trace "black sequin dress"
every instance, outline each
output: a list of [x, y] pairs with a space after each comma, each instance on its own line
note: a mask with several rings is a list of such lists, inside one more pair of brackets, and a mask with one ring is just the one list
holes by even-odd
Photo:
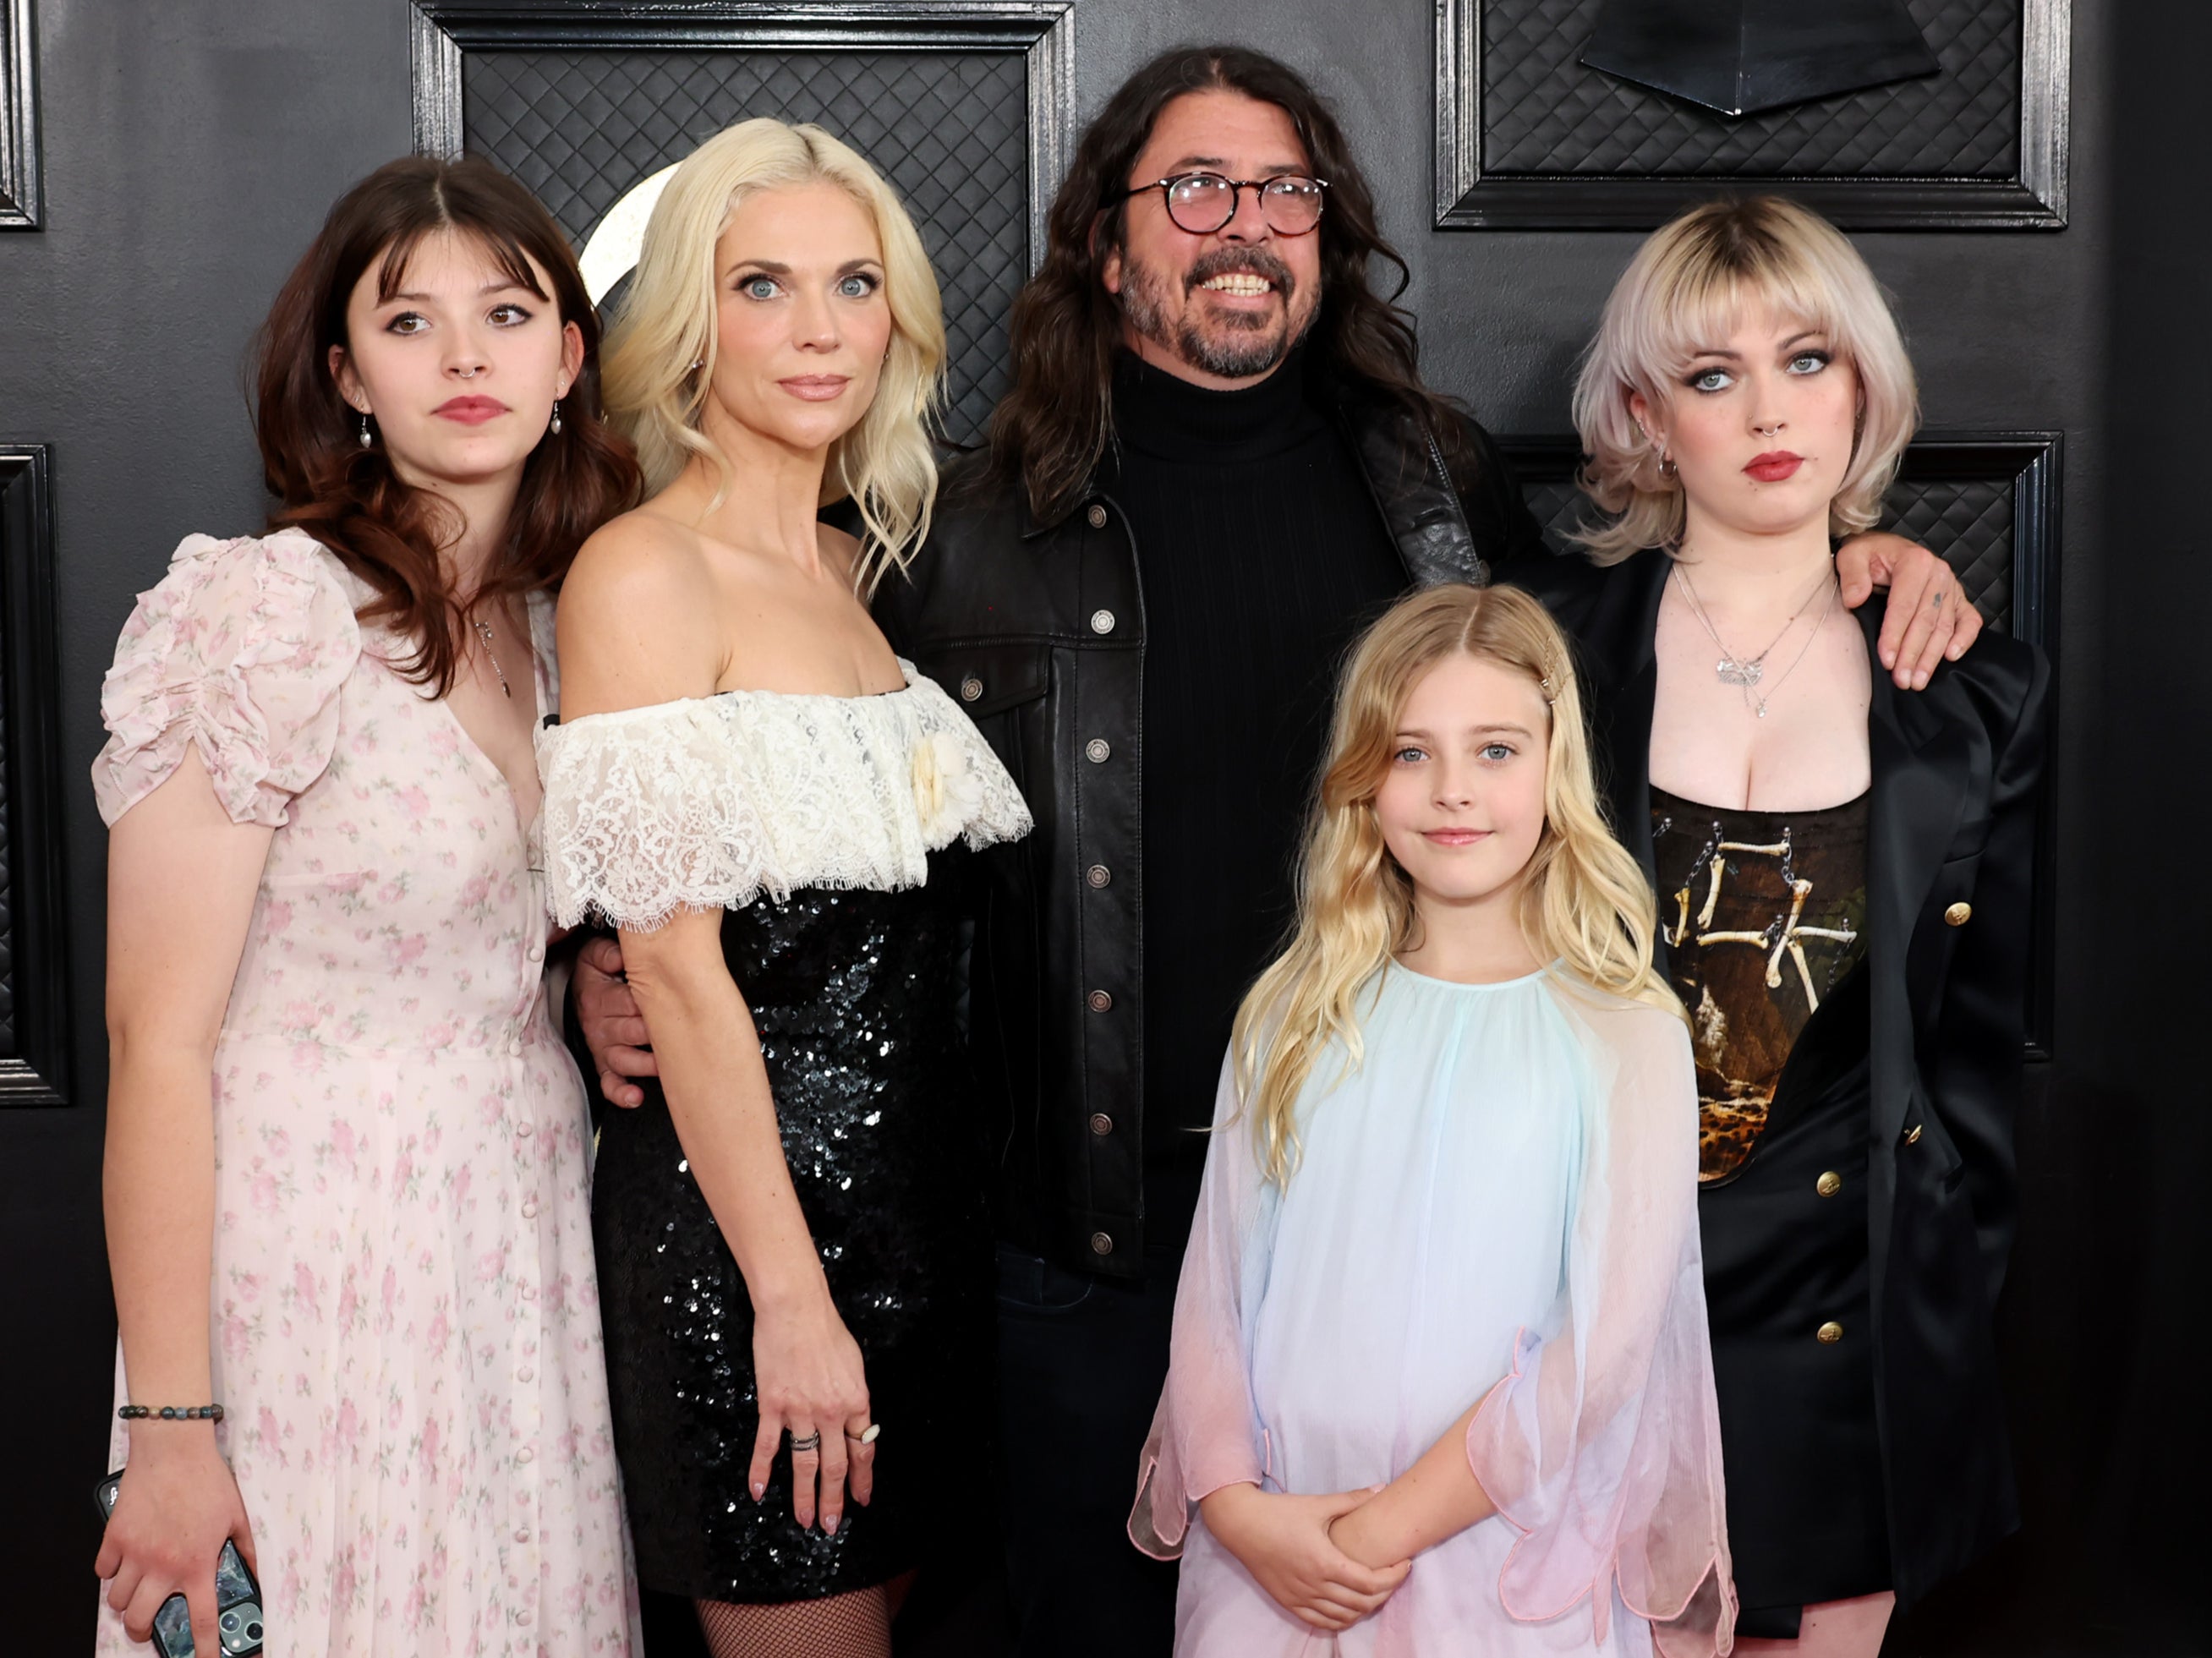
[[985, 1160], [958, 1023], [961, 847], [1020, 835], [1029, 825], [1018, 791], [955, 705], [909, 669], [906, 691], [859, 700], [745, 693], [573, 721], [541, 739], [549, 876], [557, 917], [598, 914], [634, 927], [720, 897], [724, 960], [755, 1021], [791, 1175], [837, 1309], [862, 1351], [878, 1440], [874, 1498], [828, 1537], [793, 1520], [789, 1451], [780, 1449], [762, 1502], [747, 1487], [757, 1419], [750, 1305], [741, 1273], [696, 1183], [658, 1084], [640, 1108], [605, 1114], [594, 1169], [593, 1220], [614, 1425], [641, 1585], [697, 1599], [754, 1603], [811, 1599], [879, 1583], [964, 1540], [945, 1532], [948, 1494], [972, 1482], [990, 1398], [994, 1271]]

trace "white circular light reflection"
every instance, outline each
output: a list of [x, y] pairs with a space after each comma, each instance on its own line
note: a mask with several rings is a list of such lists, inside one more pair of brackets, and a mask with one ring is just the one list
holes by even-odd
[[633, 186], [611, 209], [594, 228], [578, 261], [590, 298], [596, 307], [637, 262], [646, 227], [653, 210], [677, 166], [672, 163]]

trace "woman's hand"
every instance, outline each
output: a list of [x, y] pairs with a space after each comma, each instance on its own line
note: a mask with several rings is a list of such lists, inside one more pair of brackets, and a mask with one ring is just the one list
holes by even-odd
[[842, 1519], [848, 1483], [854, 1501], [866, 1507], [872, 1498], [874, 1446], [858, 1440], [870, 1423], [868, 1393], [860, 1351], [839, 1315], [824, 1286], [781, 1309], [757, 1304], [753, 1348], [761, 1414], [749, 1481], [757, 1502], [764, 1492], [772, 1460], [787, 1430], [796, 1442], [818, 1434], [818, 1448], [793, 1451], [793, 1514], [802, 1528], [813, 1525], [818, 1510], [824, 1534], [834, 1534]]
[[1268, 1493], [1249, 1483], [1225, 1486], [1203, 1498], [1200, 1506], [1207, 1527], [1279, 1604], [1310, 1625], [1340, 1632], [1379, 1608], [1406, 1577], [1409, 1561], [1375, 1570], [1352, 1559], [1330, 1539], [1330, 1523], [1368, 1501], [1370, 1490], [1312, 1496]]
[[180, 1591], [187, 1597], [195, 1651], [213, 1655], [220, 1652], [215, 1581], [223, 1542], [233, 1540], [249, 1569], [258, 1574], [249, 1521], [234, 1476], [215, 1447], [212, 1423], [155, 1422], [134, 1431], [131, 1455], [95, 1564], [97, 1576], [112, 1581], [106, 1596], [133, 1641], [149, 1641], [155, 1612], [170, 1596]]

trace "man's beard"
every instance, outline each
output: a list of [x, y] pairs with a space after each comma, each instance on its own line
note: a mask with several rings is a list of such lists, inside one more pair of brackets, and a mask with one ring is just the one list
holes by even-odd
[[1195, 311], [1188, 309], [1173, 325], [1169, 322], [1164, 298], [1170, 277], [1124, 255], [1125, 276], [1121, 296], [1124, 315], [1135, 332], [1168, 350], [1193, 368], [1224, 379], [1247, 379], [1267, 373], [1278, 366], [1311, 325], [1311, 315], [1293, 327], [1290, 319], [1296, 281], [1280, 260], [1264, 249], [1224, 249], [1202, 257], [1182, 277], [1187, 296], [1212, 277], [1231, 271], [1249, 271], [1268, 279], [1284, 302], [1283, 320], [1250, 313], [1230, 313], [1218, 319], [1231, 332], [1225, 337], [1208, 337]]

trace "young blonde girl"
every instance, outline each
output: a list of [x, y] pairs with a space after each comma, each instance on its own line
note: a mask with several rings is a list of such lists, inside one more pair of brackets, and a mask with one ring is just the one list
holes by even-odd
[[1182, 1558], [1177, 1655], [1726, 1652], [1734, 1614], [1696, 1226], [1697, 1097], [1680, 1004], [1650, 969], [1655, 908], [1638, 869], [1610, 835], [1595, 801], [1577, 691], [1562, 636], [1536, 601], [1510, 590], [1445, 586], [1405, 598], [1363, 636], [1346, 666], [1302, 863], [1296, 932], [1242, 1006], [1221, 1083], [1200, 1206], [1178, 1292], [1170, 1374], [1145, 1456], [1130, 1534], [1149, 1554]]

